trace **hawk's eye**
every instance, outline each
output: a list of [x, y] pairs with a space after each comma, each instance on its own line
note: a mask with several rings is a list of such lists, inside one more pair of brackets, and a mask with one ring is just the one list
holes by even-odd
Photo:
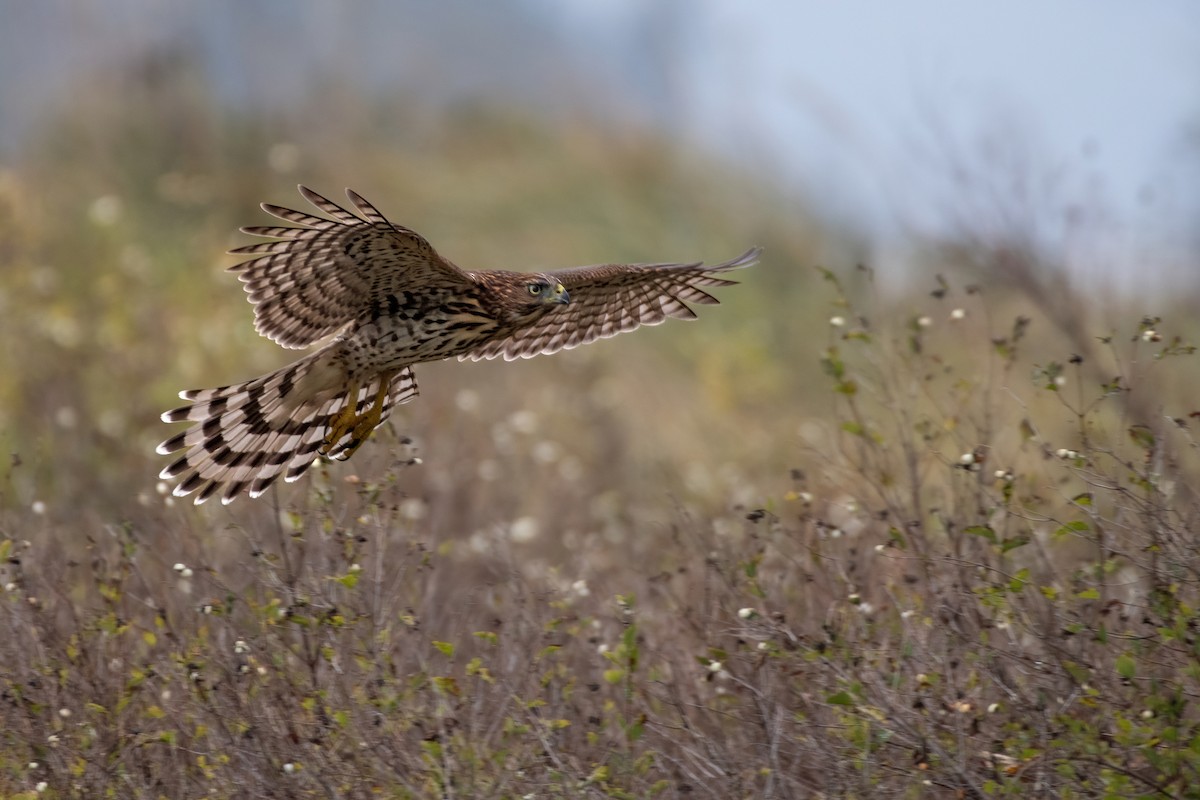
[[539, 283], [531, 283], [527, 285], [527, 289], [530, 294], [535, 296], [540, 295], [543, 291], [544, 285]]

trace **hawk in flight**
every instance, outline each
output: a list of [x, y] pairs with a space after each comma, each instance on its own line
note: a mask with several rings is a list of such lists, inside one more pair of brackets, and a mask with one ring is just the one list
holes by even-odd
[[158, 445], [159, 454], [183, 453], [160, 473], [163, 479], [176, 479], [175, 496], [195, 494], [197, 505], [218, 493], [225, 504], [244, 491], [258, 497], [280, 476], [295, 481], [319, 455], [345, 460], [396, 407], [418, 395], [413, 364], [444, 359], [528, 358], [574, 347], [671, 318], [695, 318], [687, 303], [712, 304], [719, 302], [703, 289], [734, 284], [722, 274], [754, 264], [760, 252], [758, 247], [724, 264], [609, 264], [538, 273], [463, 270], [438, 254], [417, 232], [390, 222], [358, 193], [346, 190], [357, 215], [301, 185], [300, 193], [327, 218], [264, 203], [265, 212], [293, 225], [245, 227], [242, 232], [273, 240], [232, 249], [251, 258], [233, 267], [255, 307], [255, 330], [286, 348], [306, 348], [332, 336], [326, 344], [283, 368], [244, 383], [179, 394], [188, 404], [162, 414], [164, 422], [190, 421], [190, 428]]

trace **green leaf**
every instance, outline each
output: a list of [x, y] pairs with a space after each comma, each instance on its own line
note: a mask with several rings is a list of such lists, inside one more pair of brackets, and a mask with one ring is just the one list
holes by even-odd
[[1093, 494], [1090, 492], [1086, 492], [1075, 496], [1071, 500], [1071, 502], [1079, 506], [1088, 507], [1092, 505], [1093, 499]]
[[1009, 582], [1008, 585], [1009, 592], [1020, 592], [1029, 581], [1029, 576], [1030, 572], [1028, 568], [1023, 568], [1017, 572]]
[[604, 671], [603, 676], [606, 682], [613, 684], [618, 684], [625, 678], [625, 670], [620, 668], [612, 668]]
[[467, 675], [472, 676], [476, 676], [487, 683], [493, 683], [495, 679], [479, 657], [475, 657], [467, 664], [466, 671]]
[[451, 643], [440, 641], [435, 641], [431, 644], [448, 658], [453, 658], [455, 651], [455, 646]]
[[1116, 659], [1115, 666], [1118, 675], [1127, 680], [1132, 680], [1136, 675], [1136, 660], [1127, 652], [1121, 655]]
[[981, 536], [993, 544], [997, 544], [997, 538], [995, 532], [990, 526], [984, 525], [976, 525], [965, 528], [964, 533], [971, 535]]
[[821, 365], [825, 373], [836, 380], [840, 382], [844, 375], [845, 368], [844, 363], [840, 358], [836, 348], [830, 348], [821, 360]]
[[1130, 438], [1137, 444], [1145, 449], [1150, 450], [1154, 448], [1156, 442], [1156, 438], [1151, 428], [1145, 425], [1132, 425], [1128, 430]]
[[642, 738], [644, 731], [644, 724], [647, 717], [643, 714], [627, 726], [625, 731], [628, 741], [635, 742]]
[[610, 774], [610, 769], [606, 766], [602, 765], [596, 767], [586, 780], [587, 783], [592, 783], [603, 782], [609, 780]]
[[826, 702], [833, 705], [848, 706], [854, 706], [854, 701], [851, 695], [845, 691], [840, 691], [826, 698]]
[[1076, 533], [1081, 533], [1089, 531], [1090, 527], [1087, 522], [1080, 520], [1076, 520], [1065, 524], [1056, 529], [1053, 534], [1056, 539], [1061, 538]]
[[1031, 540], [1028, 536], [1018, 536], [1002, 540], [1000, 544], [1000, 552], [1003, 554], [1028, 544]]
[[1087, 668], [1073, 662], [1067, 661], [1062, 664], [1066, 672], [1080, 685], [1092, 682], [1092, 673]]
[[632, 672], [637, 669], [640, 655], [637, 639], [638, 633], [637, 626], [633, 625], [628, 625], [622, 636], [622, 643], [619, 649], [625, 655], [625, 666]]
[[1097, 588], [1092, 587], [1079, 592], [1076, 594], [1076, 598], [1087, 600], [1100, 599], [1100, 594]]

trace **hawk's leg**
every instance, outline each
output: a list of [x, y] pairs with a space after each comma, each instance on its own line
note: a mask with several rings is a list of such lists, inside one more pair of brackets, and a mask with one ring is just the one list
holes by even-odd
[[348, 391], [346, 401], [342, 409], [330, 422], [329, 430], [318, 452], [323, 455], [328, 455], [337, 442], [356, 426], [358, 419], [357, 413], [358, 395], [360, 387], [359, 382], [352, 382]]
[[385, 372], [379, 376], [379, 384], [373, 404], [357, 421], [353, 433], [353, 437], [349, 445], [338, 457], [342, 460], [346, 460], [363, 444], [372, 432], [381, 422], [384, 405], [389, 393], [391, 381], [395, 374], [394, 372]]
[[[348, 460], [365, 441], [373, 430], [380, 424], [385, 402], [388, 396], [394, 372], [384, 372], [379, 377], [379, 385], [372, 405], [361, 417], [355, 413], [357, 404], [347, 406], [351, 413], [347, 415], [345, 410], [336, 418], [326, 439], [323, 452], [327, 453], [347, 433], [352, 431], [352, 438], [343, 450], [336, 455], [338, 460]], [[351, 397], [357, 398], [357, 389]]]

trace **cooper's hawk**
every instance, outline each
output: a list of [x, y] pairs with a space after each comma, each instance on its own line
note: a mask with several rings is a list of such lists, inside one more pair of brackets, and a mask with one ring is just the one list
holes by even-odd
[[260, 226], [242, 228], [244, 233], [277, 240], [233, 249], [254, 258], [233, 267], [255, 307], [256, 331], [287, 348], [304, 348], [336, 333], [327, 344], [289, 365], [252, 381], [213, 389], [180, 392], [187, 405], [162, 414], [164, 422], [192, 421], [190, 428], [157, 446], [160, 454], [186, 451], [160, 474], [163, 479], [178, 479], [174, 495], [196, 494], [198, 504], [219, 493], [225, 504], [247, 489], [251, 497], [261, 495], [281, 474], [288, 482], [297, 479], [319, 455], [347, 459], [394, 408], [418, 395], [412, 364], [443, 359], [527, 358], [570, 348], [674, 317], [688, 319], [697, 316], [685, 303], [716, 304], [717, 300], [701, 288], [734, 284], [718, 274], [752, 265], [761, 251], [757, 248], [723, 264], [609, 264], [538, 273], [464, 271], [442, 257], [416, 232], [390, 222], [356, 192], [346, 191], [359, 217], [302, 185], [299, 192], [329, 219], [263, 203], [266, 212], [300, 227]]

